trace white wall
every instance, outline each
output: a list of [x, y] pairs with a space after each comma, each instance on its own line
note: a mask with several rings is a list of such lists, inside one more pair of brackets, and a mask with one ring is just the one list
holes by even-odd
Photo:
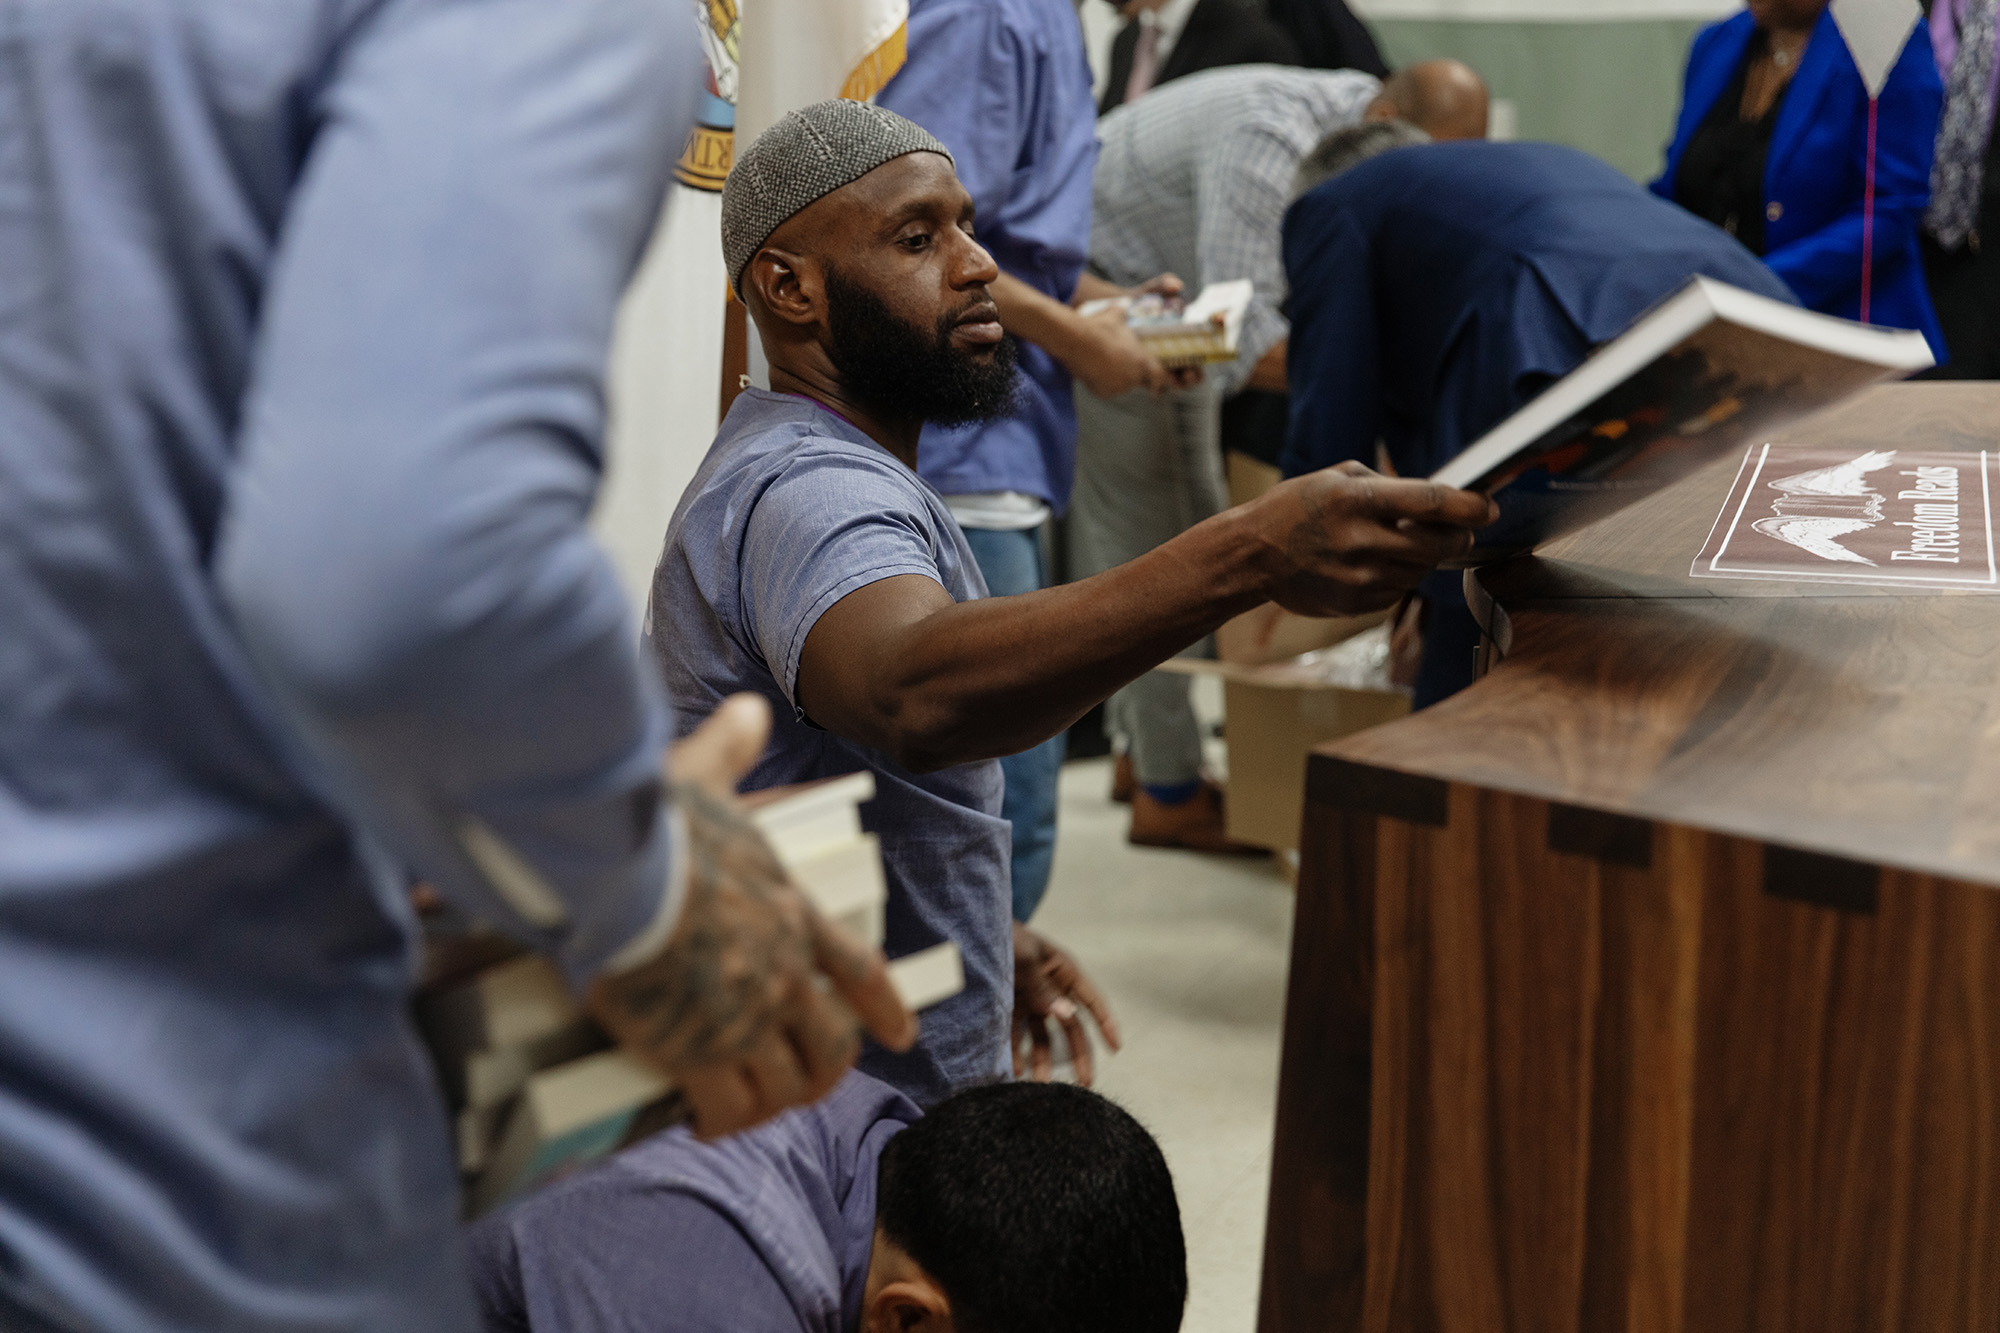
[[[1670, 18], [1716, 19], [1742, 8], [1741, 0], [1348, 0], [1353, 11], [1366, 20], [1553, 21], [1595, 21]], [[1109, 0], [1080, 0], [1078, 9], [1095, 78], [1094, 93], [1101, 98], [1106, 79], [1110, 45], [1123, 21]]]
[[1101, 100], [1107, 82], [1110, 48], [1123, 21], [1111, 3], [1106, 0], [1081, 0], [1078, 10], [1084, 32], [1086, 49], [1093, 72], [1093, 96]]
[[720, 195], [674, 185], [665, 217], [620, 308], [611, 354], [609, 465], [591, 526], [608, 549], [637, 608], [643, 606], [671, 512], [716, 433], [721, 367], [721, 325], [726, 288], [719, 236]]
[[1685, 18], [1712, 20], [1742, 9], [1741, 0], [1349, 0], [1356, 14], [1368, 20], [1540, 21], [1598, 21]]

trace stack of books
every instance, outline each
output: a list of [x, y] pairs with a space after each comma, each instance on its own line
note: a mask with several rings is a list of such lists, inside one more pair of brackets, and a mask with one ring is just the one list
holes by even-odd
[[865, 771], [821, 782], [769, 789], [745, 796], [750, 818], [792, 878], [803, 888], [820, 912], [864, 940], [879, 943], [883, 935], [883, 915], [887, 894], [878, 839], [862, 830], [859, 807], [875, 797], [874, 775]]
[[[519, 954], [434, 984], [418, 996], [417, 1013], [452, 1111], [469, 1212], [473, 1217], [685, 1117], [685, 1107], [661, 1071], [619, 1049], [585, 1012], [556, 968], [537, 955]], [[751, 817], [783, 865], [820, 912], [870, 944], [881, 944], [887, 892], [878, 839], [862, 830], [858, 807], [874, 798], [873, 775], [865, 773], [753, 795]], [[958, 993], [964, 984], [957, 946], [946, 942], [890, 963], [890, 977], [907, 1007], [916, 1011]]]
[[436, 1060], [449, 1104], [454, 1108], [460, 1170], [473, 1174], [484, 1172], [505, 1119], [531, 1078], [544, 1070], [604, 1051], [610, 1039], [582, 1010], [562, 975], [545, 959], [529, 953], [495, 965], [451, 986], [427, 991], [418, 1000], [418, 1020]]
[[[878, 839], [862, 830], [858, 808], [875, 797], [874, 775], [865, 771], [826, 781], [756, 793], [747, 798], [753, 821], [764, 835], [782, 865], [822, 914], [870, 945], [882, 945], [887, 894]], [[948, 941], [893, 961], [888, 971], [906, 1007], [916, 1011], [956, 994], [963, 988], [962, 963], [956, 946]]]

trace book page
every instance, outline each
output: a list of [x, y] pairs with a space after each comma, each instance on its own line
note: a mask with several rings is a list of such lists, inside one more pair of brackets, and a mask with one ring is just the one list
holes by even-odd
[[1720, 321], [1704, 326], [1483, 477], [1473, 488], [1495, 493], [1502, 506], [1502, 519], [1480, 536], [1475, 560], [1520, 551], [1599, 519], [1678, 480], [1762, 434], [1889, 377], [1882, 366], [1839, 356]]

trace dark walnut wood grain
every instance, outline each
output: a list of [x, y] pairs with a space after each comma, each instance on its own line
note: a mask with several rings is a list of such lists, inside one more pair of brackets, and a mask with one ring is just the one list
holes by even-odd
[[[1261, 1333], [1357, 1329], [1823, 1333], [2000, 1328], [2000, 964], [2000, 656], [2000, 598], [1694, 579], [1687, 574], [1735, 472], [1735, 459], [1527, 559], [1476, 573], [1469, 586], [1497, 644], [1480, 684], [1435, 709], [1325, 747], [1311, 759], [1260, 1315]], [[1931, 385], [1888, 388], [1784, 433], [1798, 442], [1952, 450], [2000, 447], [2000, 386]]]

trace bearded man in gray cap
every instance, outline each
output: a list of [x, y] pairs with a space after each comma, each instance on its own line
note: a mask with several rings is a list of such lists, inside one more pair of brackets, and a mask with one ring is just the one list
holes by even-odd
[[1083, 583], [989, 599], [961, 531], [913, 466], [924, 423], [974, 421], [1007, 408], [1014, 350], [987, 290], [998, 268], [972, 237], [973, 207], [942, 144], [913, 124], [876, 106], [827, 101], [790, 114], [738, 157], [723, 198], [724, 259], [769, 355], [772, 390], [743, 392], [670, 524], [648, 620], [674, 629], [649, 641], [680, 713], [697, 717], [735, 691], [762, 692], [778, 713], [771, 746], [746, 780], [754, 788], [872, 769], [879, 796], [863, 813], [882, 843], [890, 892], [886, 946], [892, 958], [951, 938], [966, 957], [966, 990], [928, 1013], [916, 1048], [902, 1056], [871, 1047], [860, 1066], [928, 1104], [957, 1087], [1002, 1075], [1025, 1038], [1037, 1076], [1048, 1074], [1047, 1019], [1062, 1022], [1082, 1079], [1090, 1075], [1081, 1004], [1116, 1042], [1101, 1003], [1067, 957], [1010, 921], [1008, 842], [997, 759], [1053, 736], [1116, 688], [1253, 606], [1269, 600], [1310, 615], [1352, 614], [1388, 606], [1444, 560], [1462, 553], [1493, 512], [1485, 498], [1348, 465], [1296, 479]]

